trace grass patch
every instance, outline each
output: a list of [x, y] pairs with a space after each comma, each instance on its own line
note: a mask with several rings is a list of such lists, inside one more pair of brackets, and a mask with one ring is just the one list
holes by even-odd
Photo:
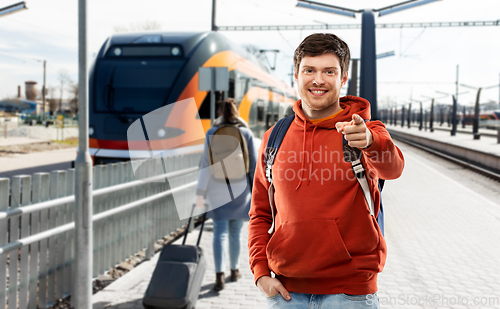
[[63, 144], [76, 147], [78, 146], [78, 138], [76, 137], [72, 137], [74, 138], [68, 138], [62, 141], [53, 140], [52, 142], [56, 143]]

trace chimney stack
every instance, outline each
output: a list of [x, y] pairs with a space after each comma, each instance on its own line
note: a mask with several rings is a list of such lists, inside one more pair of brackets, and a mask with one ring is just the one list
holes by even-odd
[[25, 84], [25, 88], [26, 100], [31, 101], [36, 101], [37, 95], [37, 82], [33, 81], [26, 81]]
[[22, 86], [18, 85], [18, 98], [21, 98], [21, 87]]

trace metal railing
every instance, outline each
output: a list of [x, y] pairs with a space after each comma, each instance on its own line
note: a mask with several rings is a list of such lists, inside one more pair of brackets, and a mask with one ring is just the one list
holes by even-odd
[[[72, 270], [74, 258], [74, 169], [63, 171], [54, 171], [50, 173], [38, 173], [31, 176], [23, 175], [13, 177], [11, 186], [8, 179], [0, 178], [0, 309], [46, 308], [72, 293]], [[144, 161], [134, 173], [131, 162], [95, 166], [93, 174], [93, 239], [94, 243], [93, 258], [93, 274], [94, 278], [144, 249], [147, 259], [154, 254], [154, 242], [184, 226], [188, 220], [179, 220], [173, 195], [178, 206], [190, 207], [194, 200], [201, 153], [180, 156]], [[11, 202], [9, 206], [9, 189]]]

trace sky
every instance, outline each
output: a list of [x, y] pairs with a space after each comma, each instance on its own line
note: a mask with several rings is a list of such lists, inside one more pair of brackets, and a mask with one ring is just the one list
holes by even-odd
[[[377, 60], [378, 98], [379, 107], [407, 104], [412, 100], [423, 101], [424, 106], [430, 106], [430, 98], [434, 98], [440, 103], [451, 103], [451, 97], [437, 92], [456, 94], [457, 65], [459, 83], [475, 87], [498, 86], [481, 92], [481, 103], [499, 100], [500, 68], [500, 26], [483, 27], [417, 28], [376, 29], [377, 53], [394, 51], [396, 55]], [[25, 0], [28, 9], [0, 18], [0, 98], [17, 96], [17, 88], [20, 84], [24, 95], [24, 82], [30, 80], [37, 81], [40, 89], [43, 82], [43, 60], [47, 60], [47, 86], [58, 86], [60, 72], [66, 73], [77, 83], [78, 63], [78, 0]], [[122, 0], [88, 0], [88, 18], [89, 60], [93, 58], [107, 37], [113, 35], [117, 26], [127, 27], [134, 24], [150, 21], [160, 23], [162, 31], [211, 31], [212, 0], [144, 0], [140, 1]], [[361, 24], [361, 13], [352, 18], [296, 7], [297, 1], [291, 0], [217, 0], [216, 11], [217, 26], [273, 25]], [[335, 33], [349, 44], [352, 58], [360, 58], [361, 29], [341, 30], [289, 31], [222, 31], [231, 40], [240, 45], [253, 44], [262, 49], [279, 49], [275, 73], [277, 77], [289, 83], [294, 50], [307, 35], [318, 31]], [[453, 21], [495, 21], [500, 19], [500, 0], [442, 0], [407, 10], [375, 18], [376, 23], [442, 22]], [[403, 1], [373, 0], [317, 0], [317, 2], [355, 9], [379, 8], [398, 3]], [[459, 103], [472, 106], [476, 97], [476, 90], [459, 86]], [[0, 0], [0, 8], [16, 3], [18, 0]], [[269, 55], [271, 61], [275, 56]]]

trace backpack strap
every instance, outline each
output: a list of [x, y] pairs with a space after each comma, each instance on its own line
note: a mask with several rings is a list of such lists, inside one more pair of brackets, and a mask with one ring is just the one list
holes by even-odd
[[[346, 162], [350, 162], [354, 173], [362, 189], [369, 208], [370, 213], [373, 217], [375, 215], [374, 202], [370, 193], [369, 185], [366, 178], [366, 174], [365, 169], [361, 161], [362, 153], [361, 149], [350, 147], [344, 135], [343, 140], [343, 144], [344, 158]], [[380, 203], [379, 212], [376, 218], [378, 224], [383, 236], [384, 236], [384, 214], [382, 202], [380, 198]], [[378, 188], [381, 193], [384, 186], [385, 180], [383, 179], [379, 179]]]
[[[377, 222], [381, 231], [383, 237], [384, 235], [385, 237], [384, 230], [384, 214], [382, 200], [380, 197], [380, 204], [379, 211], [377, 217]], [[384, 188], [385, 180], [383, 179], [379, 179], [378, 188], [379, 186], [379, 192], [382, 192], [383, 186]]]
[[280, 147], [286, 133], [295, 116], [296, 115], [293, 115], [280, 119], [275, 125], [272, 130], [268, 140], [265, 152], [266, 174], [268, 180], [272, 185], [272, 175], [271, 171], [277, 152]]
[[365, 169], [361, 161], [362, 153], [360, 149], [353, 147], [349, 146], [348, 142], [345, 138], [343, 135], [343, 146], [344, 160], [351, 163], [353, 171], [363, 191], [370, 213], [370, 215], [375, 216], [374, 204], [366, 177]]
[[268, 191], [270, 205], [271, 209], [272, 219], [272, 223], [271, 227], [268, 232], [269, 234], [273, 234], [275, 221], [274, 220], [275, 216], [274, 211], [275, 207], [274, 202], [274, 187], [272, 177], [272, 165], [274, 164], [275, 158], [283, 140], [285, 135], [295, 116], [296, 115], [290, 115], [279, 120], [275, 125], [272, 130], [267, 143], [265, 153], [266, 173], [266, 177], [270, 183]]

